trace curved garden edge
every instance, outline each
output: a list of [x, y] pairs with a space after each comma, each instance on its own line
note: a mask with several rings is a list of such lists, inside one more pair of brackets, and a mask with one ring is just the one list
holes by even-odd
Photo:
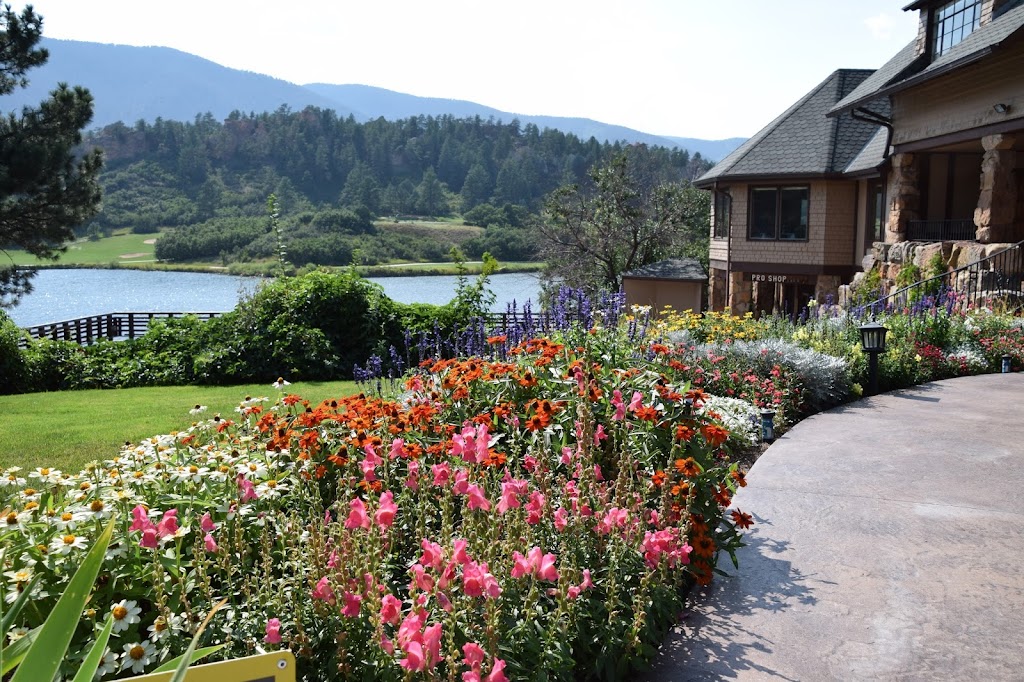
[[1024, 660], [1020, 650], [1001, 644], [1024, 604], [1024, 579], [1015, 569], [1024, 557], [1024, 504], [1018, 492], [1024, 483], [1024, 426], [1019, 417], [1024, 374], [976, 375], [932, 382], [854, 402], [806, 419], [768, 449], [748, 474], [749, 484], [733, 500], [753, 515], [757, 524], [737, 553], [742, 569], [717, 582], [694, 597], [693, 607], [660, 650], [652, 671], [638, 678], [647, 681], [701, 679], [894, 679], [933, 674], [948, 679], [1015, 679]]

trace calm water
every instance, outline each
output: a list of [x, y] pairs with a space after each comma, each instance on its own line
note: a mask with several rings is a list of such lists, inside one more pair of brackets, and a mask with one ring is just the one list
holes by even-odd
[[[215, 312], [233, 309], [241, 296], [252, 292], [265, 280], [214, 274], [155, 271], [82, 269], [40, 270], [34, 280], [34, 291], [9, 313], [16, 324], [23, 327], [110, 312], [152, 311], [157, 312]], [[443, 304], [453, 298], [456, 276], [419, 276], [412, 277], [368, 278], [381, 285], [388, 296], [398, 302]], [[532, 273], [494, 275], [490, 279], [490, 288], [496, 295], [495, 310], [502, 311], [512, 299], [520, 303], [528, 299], [538, 300], [539, 290], [537, 275]]]

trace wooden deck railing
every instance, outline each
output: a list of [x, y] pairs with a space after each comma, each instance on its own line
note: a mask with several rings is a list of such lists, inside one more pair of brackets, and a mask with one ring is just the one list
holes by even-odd
[[82, 345], [89, 345], [100, 339], [121, 340], [137, 338], [145, 334], [152, 322], [191, 315], [203, 320], [207, 320], [222, 315], [222, 312], [113, 312], [69, 320], [36, 325], [24, 328], [30, 337], [38, 339], [43, 338], [72, 341]]

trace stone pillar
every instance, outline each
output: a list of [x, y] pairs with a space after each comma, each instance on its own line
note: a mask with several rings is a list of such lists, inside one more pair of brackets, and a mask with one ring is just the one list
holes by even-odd
[[730, 276], [729, 299], [729, 311], [735, 315], [742, 315], [752, 310], [752, 283], [743, 281], [743, 272], [731, 272]]
[[842, 282], [840, 277], [831, 275], [817, 275], [815, 285], [815, 300], [824, 305], [828, 301], [830, 296], [833, 305], [839, 304], [839, 288]]
[[886, 243], [895, 243], [905, 241], [908, 221], [919, 219], [920, 202], [919, 175], [917, 160], [913, 154], [901, 153], [892, 155], [886, 195], [889, 202], [889, 209], [884, 238]]
[[1013, 135], [996, 134], [983, 137], [981, 141], [985, 152], [982, 162], [979, 199], [974, 215], [974, 221], [977, 228], [976, 239], [982, 243], [1010, 242], [1020, 240], [1014, 227], [1017, 199], [1017, 183], [1014, 174], [1017, 153], [1013, 148], [1015, 140]]
[[713, 311], [724, 311], [728, 303], [727, 292], [728, 279], [726, 270], [711, 268], [709, 280], [709, 309]]

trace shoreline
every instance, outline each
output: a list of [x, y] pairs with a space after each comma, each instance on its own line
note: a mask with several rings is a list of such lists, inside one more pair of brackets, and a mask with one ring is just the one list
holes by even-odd
[[[271, 279], [277, 275], [262, 272], [248, 271], [244, 268], [239, 268], [232, 271], [231, 267], [180, 263], [146, 263], [112, 263], [90, 264], [52, 263], [27, 266], [19, 264], [18, 268], [42, 270], [61, 270], [80, 269], [188, 272]], [[355, 266], [356, 271], [364, 278], [434, 276], [455, 276], [459, 274], [454, 264], [432, 263], [404, 263], [398, 264], [363, 266]], [[544, 263], [517, 262], [508, 264], [499, 264], [499, 269], [493, 274], [508, 274], [538, 272], [542, 271]], [[482, 272], [481, 262], [470, 262], [463, 264], [466, 276], [476, 276]], [[346, 270], [351, 266], [320, 266], [330, 272], [340, 272]], [[303, 268], [297, 272], [308, 271]]]

